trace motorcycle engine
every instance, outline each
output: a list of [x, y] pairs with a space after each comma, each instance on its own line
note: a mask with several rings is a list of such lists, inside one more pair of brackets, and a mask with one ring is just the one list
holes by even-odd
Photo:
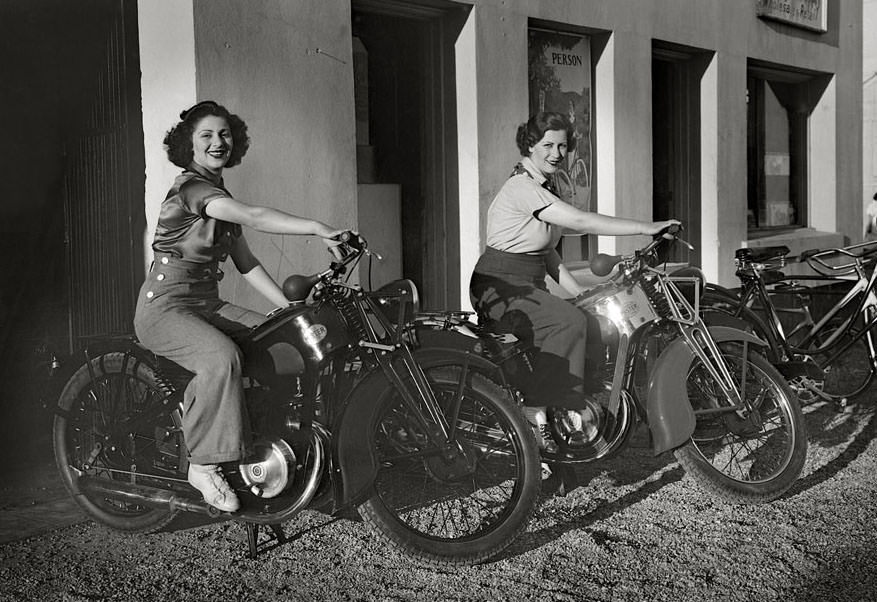
[[290, 445], [281, 438], [261, 438], [254, 443], [254, 454], [247, 458], [248, 462], [239, 464], [240, 474], [252, 493], [258, 497], [267, 498], [275, 497], [287, 489], [294, 480], [296, 463], [295, 453]]

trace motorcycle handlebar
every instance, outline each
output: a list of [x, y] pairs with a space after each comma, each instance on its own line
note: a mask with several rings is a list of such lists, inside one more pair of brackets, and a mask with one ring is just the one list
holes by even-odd
[[[590, 268], [593, 274], [599, 277], [606, 276], [610, 274], [617, 264], [625, 260], [625, 256], [619, 255], [610, 255], [599, 253], [590, 261]], [[643, 256], [652, 254], [663, 242], [668, 241], [676, 240], [679, 234], [683, 229], [682, 224], [671, 224], [654, 235], [652, 242], [639, 252], [638, 251], [637, 256]]]

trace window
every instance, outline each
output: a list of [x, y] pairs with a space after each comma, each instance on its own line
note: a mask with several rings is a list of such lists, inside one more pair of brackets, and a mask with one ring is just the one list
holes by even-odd
[[780, 230], [806, 226], [807, 222], [807, 122], [811, 109], [811, 76], [795, 71], [786, 71], [749, 62], [746, 96], [747, 108], [747, 219], [750, 236], [764, 236]]

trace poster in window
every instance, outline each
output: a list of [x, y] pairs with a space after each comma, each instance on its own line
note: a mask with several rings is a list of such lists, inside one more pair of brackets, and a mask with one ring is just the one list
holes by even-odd
[[592, 141], [591, 132], [591, 62], [589, 37], [530, 29], [528, 44], [529, 105], [531, 114], [544, 111], [551, 111], [565, 114], [570, 122], [574, 145], [567, 154], [565, 167], [556, 175], [557, 184], [562, 196], [573, 205], [582, 209], [591, 210]]

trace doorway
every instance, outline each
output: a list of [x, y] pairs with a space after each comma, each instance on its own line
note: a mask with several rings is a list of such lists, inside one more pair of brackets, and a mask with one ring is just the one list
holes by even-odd
[[[386, 244], [391, 250], [398, 245], [402, 257], [396, 274], [389, 272], [384, 277], [404, 277], [414, 281], [420, 291], [422, 308], [458, 308], [460, 296], [458, 203], [454, 55], [454, 43], [469, 9], [445, 2], [415, 3], [374, 0], [352, 0], [352, 30], [354, 51], [355, 85], [357, 125], [357, 174], [360, 203], [361, 227], [364, 219], [376, 220], [375, 216], [364, 215], [364, 201], [382, 195], [389, 198], [379, 203], [381, 224], [394, 223]], [[385, 282], [372, 282], [377, 287]]]
[[684, 238], [696, 248], [692, 251], [682, 245], [674, 245], [668, 261], [700, 265], [701, 218], [700, 195], [700, 81], [706, 64], [700, 51], [665, 44], [655, 41], [653, 45], [652, 66], [653, 219], [657, 221], [673, 218], [681, 220], [685, 228]]

